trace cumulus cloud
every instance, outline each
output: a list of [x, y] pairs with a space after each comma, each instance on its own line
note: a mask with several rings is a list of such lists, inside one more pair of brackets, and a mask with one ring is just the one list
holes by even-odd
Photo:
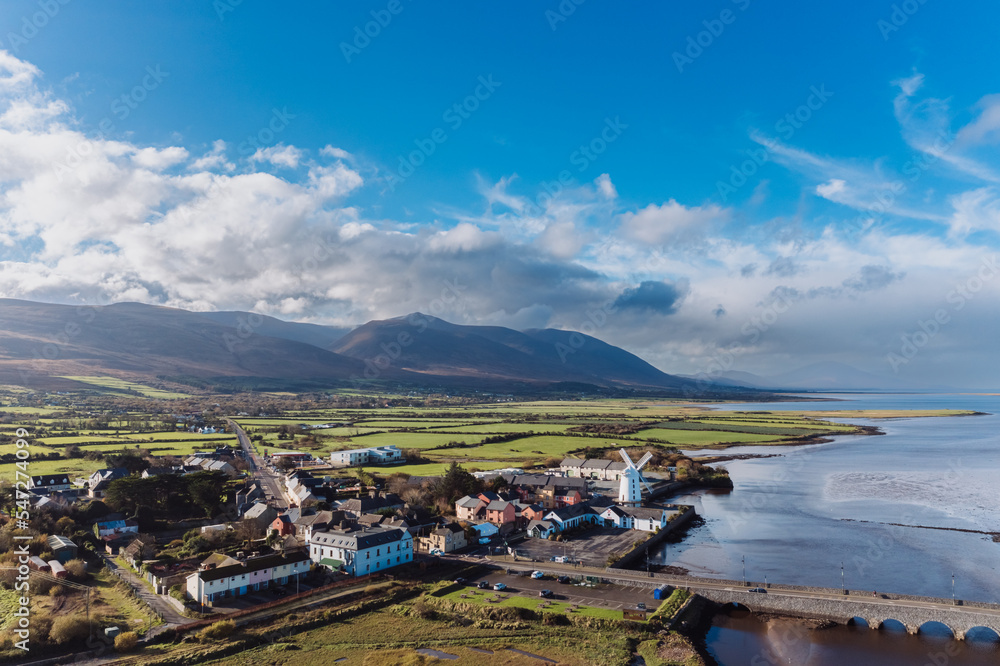
[[728, 210], [713, 204], [701, 206], [687, 207], [672, 199], [661, 205], [652, 204], [634, 213], [626, 213], [621, 218], [621, 226], [626, 235], [636, 240], [647, 243], [660, 244], [670, 241], [686, 240], [713, 231], [716, 224], [728, 220], [731, 214]]
[[251, 156], [251, 160], [257, 162], [265, 162], [277, 166], [292, 169], [298, 167], [299, 163], [303, 156], [303, 151], [295, 147], [279, 143], [277, 145], [265, 148], [260, 148]]

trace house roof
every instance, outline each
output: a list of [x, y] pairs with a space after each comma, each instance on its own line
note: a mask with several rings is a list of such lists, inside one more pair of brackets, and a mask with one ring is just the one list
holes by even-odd
[[245, 518], [258, 518], [266, 515], [268, 511], [275, 511], [273, 508], [264, 503], [256, 503], [245, 512], [243, 516]]
[[450, 534], [464, 533], [464, 529], [457, 523], [448, 523], [432, 531], [432, 534], [442, 536], [446, 536]]
[[76, 549], [77, 547], [73, 541], [61, 535], [50, 535], [47, 539], [47, 545], [50, 550], [54, 551], [66, 548]]
[[585, 460], [576, 458], [568, 457], [562, 461], [560, 467], [581, 467], [585, 462]]
[[232, 557], [223, 553], [214, 553], [200, 563], [200, 566], [205, 567], [214, 567], [225, 566], [238, 563], [239, 561]]
[[541, 527], [542, 529], [547, 531], [553, 529], [553, 524], [551, 521], [541, 520], [530, 520], [527, 526], [527, 530], [529, 531], [536, 527]]
[[647, 507], [622, 507], [623, 511], [634, 518], [641, 519], [646, 519], [661, 520], [662, 516], [668, 512], [662, 509]]
[[218, 567], [210, 570], [197, 572], [202, 581], [220, 580], [229, 577], [296, 563], [310, 560], [308, 553], [277, 554], [267, 555], [256, 558], [252, 558], [245, 561]]
[[47, 475], [42, 475], [32, 476], [31, 479], [32, 485], [36, 487], [41, 487], [53, 485], [69, 485], [70, 481], [68, 475], [64, 474], [51, 474]]
[[587, 514], [594, 514], [595, 512], [587, 503], [575, 504], [548, 511], [545, 517], [548, 518], [554, 515], [562, 522]]
[[487, 510], [492, 511], [504, 511], [511, 503], [503, 500], [495, 500], [490, 502], [486, 507]]
[[478, 497], [470, 496], [465, 496], [456, 501], [456, 506], [469, 509], [475, 509], [483, 500]]
[[387, 528], [379, 526], [347, 531], [343, 530], [328, 530], [314, 533], [310, 540], [310, 544], [314, 544], [337, 547], [355, 551], [370, 548], [403, 540], [408, 533], [405, 529], [393, 528]]

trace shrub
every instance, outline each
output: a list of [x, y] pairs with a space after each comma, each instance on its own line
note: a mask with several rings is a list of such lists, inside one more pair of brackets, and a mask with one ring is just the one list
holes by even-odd
[[66, 595], [66, 590], [62, 585], [56, 584], [50, 589], [48, 593], [50, 597], [57, 597]]
[[89, 624], [84, 617], [69, 615], [62, 615], [54, 619], [49, 634], [49, 639], [59, 644], [63, 644], [76, 640], [82, 640], [88, 637], [90, 632]]
[[78, 582], [86, 579], [87, 575], [86, 565], [82, 559], [71, 559], [64, 566], [71, 579]]
[[214, 640], [226, 638], [232, 634], [235, 629], [235, 623], [231, 620], [223, 620], [214, 623], [200, 632], [201, 637]]
[[114, 643], [116, 651], [122, 653], [129, 652], [135, 649], [137, 645], [138, 637], [136, 633], [131, 631], [123, 632], [116, 636]]

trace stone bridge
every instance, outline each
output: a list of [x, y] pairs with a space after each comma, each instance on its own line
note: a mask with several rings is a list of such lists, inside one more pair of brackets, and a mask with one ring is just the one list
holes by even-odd
[[1000, 606], [989, 604], [968, 605], [948, 599], [938, 599], [892, 595], [875, 598], [854, 591], [846, 596], [842, 590], [813, 588], [806, 590], [769, 589], [766, 593], [747, 592], [747, 588], [722, 587], [716, 584], [706, 586], [690, 583], [689, 590], [718, 603], [743, 606], [752, 612], [773, 613], [832, 621], [843, 625], [861, 618], [873, 629], [879, 629], [887, 620], [894, 620], [902, 624], [910, 634], [915, 634], [929, 622], [941, 623], [950, 629], [957, 640], [963, 640], [970, 630], [980, 627], [990, 629], [1000, 637]]

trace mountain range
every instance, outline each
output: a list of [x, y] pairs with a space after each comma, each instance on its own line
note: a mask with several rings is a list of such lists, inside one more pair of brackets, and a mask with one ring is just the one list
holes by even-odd
[[505, 391], [561, 389], [651, 390], [674, 393], [697, 386], [694, 381], [662, 372], [635, 355], [591, 336], [571, 331], [544, 329], [520, 331], [502, 327], [458, 325], [421, 313], [367, 323], [351, 330], [305, 323], [288, 322], [248, 312], [200, 312], [134, 303], [79, 307], [0, 298], [0, 383], [55, 389], [81, 387], [68, 377], [106, 375], [137, 380], [152, 378], [215, 389], [331, 388], [389, 382], [410, 386]]

